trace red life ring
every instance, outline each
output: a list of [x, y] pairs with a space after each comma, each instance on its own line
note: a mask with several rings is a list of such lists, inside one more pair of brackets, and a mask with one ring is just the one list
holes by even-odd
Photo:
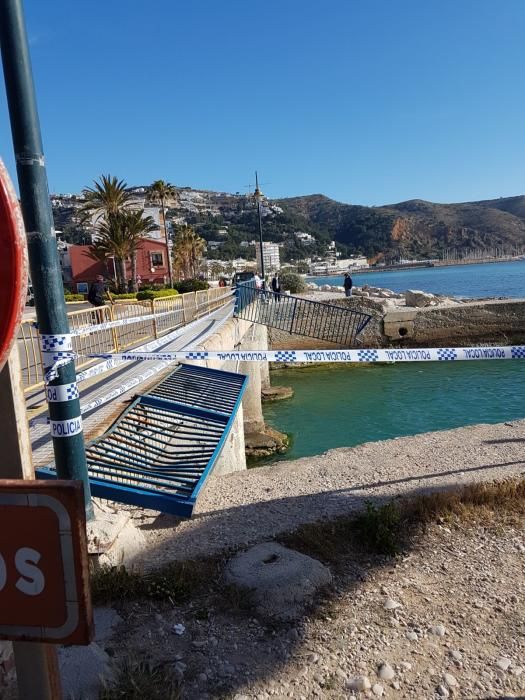
[[18, 331], [26, 301], [27, 292], [28, 268], [26, 238], [22, 215], [15, 192], [5, 166], [0, 158], [0, 370], [5, 363]]

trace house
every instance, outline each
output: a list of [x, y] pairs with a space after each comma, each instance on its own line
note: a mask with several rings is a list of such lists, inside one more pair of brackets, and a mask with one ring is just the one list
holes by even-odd
[[[109, 280], [116, 281], [116, 270], [114, 257], [102, 262], [93, 259], [89, 256], [90, 246], [68, 245], [66, 249], [60, 252], [60, 259], [64, 284], [74, 292], [83, 292], [86, 288], [86, 283], [94, 281], [97, 275], [101, 274]], [[165, 243], [159, 240], [143, 239], [137, 252], [137, 277], [144, 283], [166, 284], [168, 278], [168, 264]], [[126, 279], [131, 280], [131, 260], [126, 260]]]

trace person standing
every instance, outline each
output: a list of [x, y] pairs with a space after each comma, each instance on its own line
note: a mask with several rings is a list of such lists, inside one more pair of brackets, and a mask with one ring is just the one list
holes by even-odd
[[352, 279], [349, 273], [345, 273], [344, 276], [344, 285], [345, 296], [347, 297], [351, 297], [352, 295], [352, 288], [353, 284]]
[[280, 295], [281, 291], [280, 280], [278, 274], [279, 273], [275, 273], [271, 281], [271, 286], [274, 293], [274, 298], [276, 301], [280, 301]]
[[96, 281], [91, 283], [88, 293], [88, 300], [93, 306], [98, 307], [104, 306], [106, 302], [105, 295], [111, 303], [112, 299], [107, 287], [104, 282], [104, 278], [101, 274], [96, 276]]

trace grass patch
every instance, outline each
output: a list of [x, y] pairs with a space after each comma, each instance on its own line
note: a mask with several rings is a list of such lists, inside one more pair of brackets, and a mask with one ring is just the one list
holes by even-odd
[[154, 665], [146, 661], [134, 661], [127, 658], [116, 670], [114, 680], [106, 685], [99, 695], [99, 700], [178, 700], [182, 697], [178, 682], [170, 672], [161, 666]]
[[122, 566], [116, 567], [105, 565], [93, 571], [91, 575], [91, 588], [93, 603], [100, 605], [146, 598], [174, 603], [183, 602], [196, 594], [203, 592], [214, 579], [217, 572], [217, 564], [216, 560], [173, 562], [166, 566], [147, 573], [129, 570]]
[[415, 534], [428, 524], [442, 520], [459, 526], [467, 523], [489, 525], [495, 522], [501, 523], [502, 519], [508, 524], [521, 524], [525, 516], [525, 479], [509, 479], [503, 481], [472, 484], [456, 490], [439, 491], [410, 498], [400, 499], [379, 506], [367, 501], [363, 512], [325, 522], [318, 522], [302, 526], [292, 533], [283, 536], [279, 539], [283, 544], [330, 563], [337, 563], [355, 549], [372, 554], [395, 555], [406, 548]]

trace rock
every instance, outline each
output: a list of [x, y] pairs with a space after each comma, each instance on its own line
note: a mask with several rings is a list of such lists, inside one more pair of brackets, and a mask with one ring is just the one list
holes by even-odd
[[435, 295], [418, 290], [407, 290], [405, 293], [406, 305], [413, 307], [423, 307], [430, 306], [436, 299]]
[[109, 607], [97, 607], [93, 610], [95, 629], [95, 642], [102, 645], [110, 639], [114, 632], [114, 628], [122, 621], [122, 617], [117, 612], [117, 611]]
[[405, 636], [410, 641], [417, 641], [418, 639], [418, 634], [413, 631], [408, 631]]
[[441, 624], [437, 624], [439, 625], [435, 625], [430, 628], [430, 633], [436, 636], [440, 637], [444, 637], [446, 633], [446, 628]]
[[74, 646], [60, 647], [58, 651], [60, 672], [62, 683], [62, 689], [65, 698], [74, 697], [81, 697], [86, 700], [98, 700], [102, 685], [102, 679], [110, 677], [109, 657], [96, 643], [92, 643], [88, 646]]
[[379, 697], [383, 696], [384, 692], [384, 689], [382, 685], [378, 684], [374, 684], [372, 688], [372, 692], [377, 696]]
[[300, 615], [304, 605], [318, 589], [331, 583], [332, 578], [330, 570], [320, 562], [310, 557], [272, 542], [265, 542], [257, 545], [248, 550], [237, 555], [229, 561], [225, 569], [225, 578], [228, 583], [250, 590], [255, 605], [260, 614], [281, 619], [292, 619]]
[[277, 386], [272, 386], [263, 388], [261, 392], [262, 400], [268, 402], [273, 401], [277, 401], [287, 399], [293, 397], [294, 391], [291, 387]]
[[403, 671], [410, 671], [412, 668], [412, 664], [408, 662], [404, 661], [403, 661], [399, 664]]
[[289, 443], [289, 439], [287, 435], [274, 429], [269, 426], [265, 426], [264, 432], [257, 432], [245, 433], [245, 448], [247, 456], [257, 458], [271, 455], [277, 453], [283, 453], [287, 450]]
[[197, 679], [199, 683], [205, 683], [208, 681], [208, 677], [206, 673], [200, 673], [199, 675], [198, 673]]
[[437, 688], [437, 694], [441, 696], [442, 697], [449, 697], [450, 694], [448, 689], [443, 685], [439, 685]]
[[388, 681], [392, 680], [395, 676], [395, 672], [388, 662], [384, 662], [379, 665], [378, 671], [378, 676], [383, 680]]
[[449, 688], [452, 688], [457, 687], [458, 683], [457, 679], [451, 674], [449, 673], [445, 673], [443, 677], [444, 680], [446, 684]]
[[454, 661], [459, 662], [462, 660], [462, 653], [457, 650], [450, 650], [450, 652], [449, 652], [451, 657]]
[[387, 598], [384, 604], [384, 609], [389, 610], [394, 610], [399, 608], [402, 607], [402, 604], [389, 597], [390, 598]]
[[348, 680], [345, 684], [345, 688], [351, 690], [363, 691], [371, 689], [371, 683], [367, 676], [358, 676]]
[[500, 657], [496, 662], [496, 666], [503, 671], [507, 671], [511, 665], [513, 663], [512, 662], [509, 658], [505, 657]]

